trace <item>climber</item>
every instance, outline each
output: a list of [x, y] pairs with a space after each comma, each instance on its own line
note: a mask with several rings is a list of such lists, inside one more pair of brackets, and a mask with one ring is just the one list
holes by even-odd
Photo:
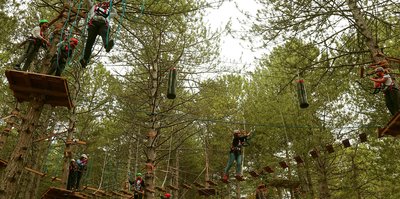
[[21, 70], [21, 65], [25, 60], [22, 70], [26, 71], [30, 69], [30, 65], [33, 60], [36, 56], [39, 51], [40, 47], [42, 47], [46, 48], [50, 46], [50, 42], [45, 38], [45, 32], [47, 31], [49, 24], [48, 20], [44, 19], [43, 19], [39, 21], [39, 26], [35, 27], [31, 32], [32, 35], [28, 38], [28, 40], [24, 42], [25, 48], [25, 50], [23, 54], [17, 61], [14, 66], [15, 71], [16, 70]]
[[397, 84], [393, 80], [389, 74], [385, 73], [385, 69], [381, 67], [377, 67], [375, 70], [377, 77], [369, 79], [374, 82], [374, 87], [376, 87], [383, 91], [386, 105], [392, 115], [395, 115], [398, 111], [400, 107], [400, 99], [399, 90]]
[[83, 57], [80, 61], [82, 68], [86, 68], [87, 64], [89, 63], [93, 45], [94, 45], [97, 35], [100, 35], [107, 53], [110, 52], [114, 45], [114, 40], [108, 40], [108, 36], [110, 25], [110, 19], [118, 14], [114, 8], [110, 10], [110, 2], [106, 1], [96, 4], [95, 5], [93, 1], [87, 0], [91, 8], [88, 14], [89, 21], [88, 24], [88, 34], [86, 43]]
[[132, 182], [129, 178], [129, 182], [134, 189], [134, 199], [141, 199], [143, 198], [145, 185], [144, 180], [141, 173], [137, 173], [136, 175], [136, 179], [133, 181]]
[[230, 146], [229, 159], [226, 167], [224, 170], [223, 179], [221, 179], [225, 182], [228, 182], [229, 174], [229, 170], [231, 167], [234, 161], [236, 161], [236, 176], [235, 176], [238, 180], [242, 180], [243, 179], [242, 174], [242, 165], [241, 167], [242, 159], [242, 146], [244, 145], [251, 133], [238, 130], [234, 130], [233, 135], [233, 139], [231, 147]]
[[83, 174], [87, 169], [88, 160], [88, 156], [86, 154], [82, 154], [80, 158], [76, 161], [76, 163], [78, 167], [77, 169], [76, 182], [75, 186], [76, 190], [79, 190], [80, 183], [81, 177], [82, 179]]
[[51, 67], [48, 73], [49, 75], [53, 75], [54, 71], [56, 76], [61, 76], [61, 74], [64, 70], [67, 62], [72, 56], [74, 50], [78, 44], [78, 40], [75, 38], [70, 38], [69, 42], [63, 41], [62, 41], [58, 44], [57, 45], [58, 50], [56, 54], [52, 57], [51, 62]]

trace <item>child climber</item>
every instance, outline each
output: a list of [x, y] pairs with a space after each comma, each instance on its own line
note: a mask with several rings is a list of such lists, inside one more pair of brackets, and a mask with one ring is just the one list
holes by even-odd
[[250, 137], [250, 132], [243, 132], [239, 130], [234, 130], [233, 135], [233, 139], [231, 147], [230, 146], [229, 159], [226, 167], [224, 170], [223, 180], [224, 182], [228, 182], [229, 175], [229, 171], [232, 166], [234, 161], [236, 161], [236, 176], [234, 176], [238, 179], [242, 179], [242, 166], [241, 168], [242, 160], [242, 148], [248, 137], [249, 135]]
[[48, 73], [49, 75], [53, 75], [54, 71], [56, 76], [61, 76], [61, 74], [64, 70], [67, 62], [71, 57], [73, 53], [74, 50], [78, 44], [78, 40], [75, 38], [70, 38], [69, 42], [67, 42], [63, 41], [58, 44], [57, 45], [58, 50], [56, 54], [52, 57], [51, 62], [51, 67]]
[[107, 1], [101, 2], [95, 5], [93, 1], [89, 1], [91, 8], [88, 15], [89, 20], [88, 25], [88, 35], [86, 43], [83, 57], [80, 61], [82, 68], [85, 68], [89, 62], [92, 51], [92, 48], [96, 39], [97, 35], [100, 35], [107, 53], [110, 52], [114, 45], [114, 41], [107, 38], [109, 32], [110, 20], [117, 14], [115, 9], [110, 9], [110, 2]]
[[29, 38], [25, 43], [25, 50], [23, 54], [17, 61], [14, 66], [15, 71], [16, 70], [21, 70], [21, 65], [25, 60], [22, 70], [26, 71], [30, 69], [30, 65], [33, 60], [36, 56], [41, 46], [45, 48], [50, 45], [49, 41], [45, 38], [44, 34], [45, 32], [48, 28], [49, 23], [47, 20], [43, 19], [39, 21], [39, 26], [35, 27], [31, 32], [32, 35]]
[[383, 91], [386, 105], [392, 115], [394, 115], [399, 111], [400, 105], [400, 101], [399, 88], [389, 74], [385, 73], [385, 69], [382, 67], [378, 67], [374, 70], [377, 76], [376, 78], [370, 78], [370, 80], [374, 82], [374, 87], [379, 87]]

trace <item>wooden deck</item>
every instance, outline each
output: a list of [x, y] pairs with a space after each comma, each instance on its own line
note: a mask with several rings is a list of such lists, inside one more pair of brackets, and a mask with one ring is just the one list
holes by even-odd
[[65, 198], [72, 199], [86, 199], [87, 197], [83, 195], [78, 192], [74, 192], [69, 190], [63, 189], [61, 188], [51, 187], [42, 195], [41, 199], [67, 199]]
[[385, 127], [381, 128], [378, 129], [378, 137], [388, 136], [389, 135], [394, 137], [398, 137], [396, 136], [400, 135], [400, 111], [395, 115], [394, 115], [390, 121], [389, 121]]
[[68, 86], [67, 81], [65, 78], [37, 73], [26, 72], [22, 71], [12, 70], [6, 70], [5, 73], [8, 80], [10, 89], [13, 91], [14, 95], [18, 102], [27, 102], [31, 101], [34, 97], [39, 96], [45, 96], [45, 104], [49, 104], [53, 106], [62, 106], [71, 109], [73, 105], [70, 98]]

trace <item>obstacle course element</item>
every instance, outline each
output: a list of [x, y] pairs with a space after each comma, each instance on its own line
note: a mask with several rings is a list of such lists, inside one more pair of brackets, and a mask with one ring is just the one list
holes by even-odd
[[200, 195], [207, 196], [216, 195], [217, 192], [216, 189], [212, 188], [201, 188], [203, 189], [198, 189], [199, 196]]
[[378, 136], [379, 138], [385, 136], [389, 135], [395, 137], [399, 135], [400, 133], [400, 111], [396, 113], [392, 118], [386, 125], [384, 128], [380, 128], [376, 131], [378, 131]]
[[45, 96], [45, 104], [49, 104], [53, 106], [62, 106], [71, 109], [73, 106], [69, 95], [69, 91], [66, 79], [61, 77], [47, 75], [43, 74], [27, 72], [20, 71], [14, 70], [6, 70], [5, 74], [8, 80], [10, 89], [13, 91], [14, 95], [18, 102], [22, 102], [31, 101], [34, 97], [41, 96]]
[[177, 72], [175, 68], [171, 68], [173, 69], [170, 69], [169, 74], [168, 84], [167, 97], [169, 99], [175, 99], [176, 97], [176, 82]]
[[50, 187], [41, 197], [41, 199], [63, 199], [67, 198], [72, 199], [86, 199], [87, 197], [82, 194], [78, 192], [74, 192], [69, 190], [63, 189], [62, 188]]
[[299, 79], [297, 82], [298, 99], [299, 99], [300, 108], [307, 108], [309, 105], [307, 101], [307, 96], [304, 84], [304, 80], [303, 79]]

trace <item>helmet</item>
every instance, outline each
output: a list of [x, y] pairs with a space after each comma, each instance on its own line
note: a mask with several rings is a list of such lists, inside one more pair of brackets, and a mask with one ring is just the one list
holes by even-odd
[[75, 162], [75, 159], [71, 159], [71, 162]]
[[78, 39], [74, 38], [70, 38], [70, 42], [73, 42], [74, 46], [78, 45]]
[[383, 67], [377, 67], [375, 70], [375, 72], [384, 72], [384, 71]]
[[81, 156], [82, 158], [86, 158], [87, 159], [88, 158], [86, 154], [82, 154]]
[[39, 21], [39, 25], [42, 25], [44, 23], [49, 23], [48, 20], [44, 19], [40, 20]]
[[142, 176], [142, 174], [140, 172], [135, 175], [137, 176]]
[[171, 196], [171, 194], [169, 193], [165, 193], [164, 196], [166, 198], [170, 198]]

